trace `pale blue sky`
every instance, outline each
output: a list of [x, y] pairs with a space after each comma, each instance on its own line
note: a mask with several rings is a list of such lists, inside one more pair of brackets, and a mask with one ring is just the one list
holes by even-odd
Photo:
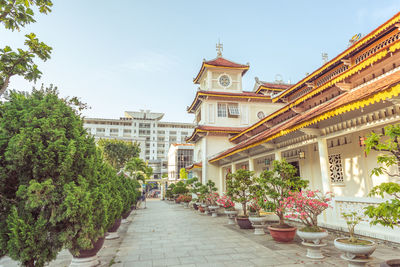
[[[191, 81], [200, 68], [203, 58], [212, 59], [216, 56], [215, 45], [219, 38], [224, 46], [224, 57], [240, 63], [250, 63], [250, 69], [244, 77], [244, 90], [252, 90], [255, 75], [262, 80], [273, 81], [276, 74], [281, 74], [285, 81], [295, 82], [304, 77], [305, 72], [311, 72], [322, 64], [321, 52], [327, 52], [330, 59], [345, 49], [350, 38], [357, 33], [366, 34], [387, 20], [400, 10], [400, 1], [320, 1], [239, 1], [233, 0], [215, 1], [179, 1], [175, 0], [145, 1], [122, 0], [118, 1], [90, 0], [54, 0], [53, 12], [47, 16], [37, 16], [37, 23], [29, 26], [21, 32], [10, 32], [0, 28], [0, 46], [11, 45], [15, 48], [23, 46], [23, 33], [35, 32], [41, 40], [54, 48], [52, 59], [39, 65], [44, 77], [37, 83], [56, 84], [63, 96], [78, 96], [92, 108], [83, 113], [90, 117], [120, 118], [125, 110], [149, 109], [153, 111], [166, 113], [165, 120], [191, 122], [194, 118], [185, 111], [192, 101], [197, 87]], [[29, 91], [32, 85], [18, 78], [13, 78], [10, 88]]]

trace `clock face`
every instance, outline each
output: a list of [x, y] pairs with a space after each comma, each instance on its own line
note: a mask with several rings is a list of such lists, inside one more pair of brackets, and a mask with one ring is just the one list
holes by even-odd
[[225, 75], [220, 76], [219, 81], [220, 85], [224, 87], [228, 87], [230, 84], [230, 80], [229, 76], [224, 74]]

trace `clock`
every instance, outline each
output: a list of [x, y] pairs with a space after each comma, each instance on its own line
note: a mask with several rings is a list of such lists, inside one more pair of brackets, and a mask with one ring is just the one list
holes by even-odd
[[224, 74], [219, 77], [219, 81], [220, 85], [224, 87], [228, 87], [230, 84], [231, 83], [230, 78], [228, 75]]

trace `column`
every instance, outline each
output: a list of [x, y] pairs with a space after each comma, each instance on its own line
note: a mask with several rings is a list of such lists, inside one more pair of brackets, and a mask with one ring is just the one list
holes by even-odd
[[222, 195], [225, 189], [224, 186], [225, 188], [224, 179], [224, 168], [222, 167], [220, 167], [219, 172], [219, 194]]
[[254, 171], [255, 170], [254, 167], [254, 160], [253, 159], [249, 157], [249, 169], [250, 171]]
[[275, 154], [275, 160], [281, 161], [280, 160], [282, 159], [281, 152], [282, 151], [276, 151]]
[[231, 168], [231, 173], [237, 172], [236, 171], [236, 167], [235, 163], [232, 163]]
[[318, 144], [319, 158], [320, 160], [321, 178], [323, 188], [322, 188], [324, 193], [327, 192], [331, 191], [330, 188], [329, 166], [329, 162], [328, 149], [326, 139], [327, 138], [318, 138], [317, 140]]
[[207, 141], [205, 137], [203, 137], [202, 140], [202, 175], [202, 180], [201, 180], [203, 184], [206, 184], [207, 180], [207, 163], [208, 165], [207, 158]]

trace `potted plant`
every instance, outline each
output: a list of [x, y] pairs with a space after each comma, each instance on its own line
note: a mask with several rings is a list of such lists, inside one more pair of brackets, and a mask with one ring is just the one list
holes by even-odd
[[[384, 152], [377, 157], [378, 164], [382, 164], [384, 165], [373, 169], [371, 174], [378, 176], [384, 174], [392, 178], [397, 179], [397, 181], [386, 182], [372, 188], [369, 194], [370, 197], [379, 196], [383, 198], [390, 195], [391, 199], [377, 205], [365, 207], [365, 214], [371, 219], [370, 224], [375, 225], [379, 224], [384, 226], [393, 228], [400, 226], [400, 185], [398, 181], [400, 178], [398, 174], [389, 173], [387, 169], [388, 167], [395, 166], [400, 170], [400, 147], [398, 143], [400, 136], [400, 124], [396, 125], [390, 125], [385, 127], [384, 135], [372, 132], [367, 138], [365, 142], [365, 150], [368, 155], [371, 150], [382, 152]], [[389, 260], [381, 264], [382, 267], [396, 266], [400, 266], [400, 258]]]
[[259, 235], [263, 235], [265, 234], [264, 230], [265, 226], [266, 228], [267, 216], [262, 216], [260, 215], [261, 205], [260, 206], [259, 201], [257, 198], [253, 198], [253, 199], [250, 203], [248, 208], [250, 212], [249, 213], [249, 219], [254, 229], [254, 234]]
[[297, 192], [288, 191], [289, 196], [284, 199], [282, 205], [286, 212], [285, 218], [292, 219], [298, 219], [304, 224], [303, 228], [297, 230], [297, 234], [303, 241], [308, 242], [312, 242], [315, 244], [320, 244], [322, 238], [328, 237], [328, 232], [318, 226], [318, 216], [325, 210], [329, 207], [329, 203], [332, 197], [332, 193], [328, 192], [324, 194], [317, 190], [314, 191], [310, 190], [305, 191]]
[[186, 204], [184, 205], [186, 209], [187, 208], [189, 207], [189, 204], [192, 200], [192, 196], [188, 195], [184, 195], [183, 199], [181, 200]]
[[212, 215], [212, 217], [217, 217], [217, 212], [219, 208], [218, 204], [217, 206], [217, 201], [219, 197], [219, 194], [215, 192], [213, 192], [208, 194], [207, 198], [209, 205], [208, 207]]
[[296, 232], [296, 228], [285, 223], [285, 209], [282, 204], [284, 199], [289, 196], [289, 191], [298, 191], [302, 188], [304, 188], [308, 185], [308, 181], [302, 179], [296, 175], [297, 171], [295, 167], [290, 164], [284, 159], [280, 161], [274, 161], [272, 170], [267, 170], [261, 173], [260, 177], [256, 179], [257, 185], [257, 189], [256, 194], [266, 202], [274, 209], [276, 214], [279, 218], [279, 224], [275, 224], [268, 227], [271, 235], [276, 242], [289, 242], [293, 240]]
[[341, 213], [346, 222], [348, 229], [350, 237], [348, 238], [336, 238], [334, 241], [334, 246], [339, 250], [344, 252], [347, 259], [353, 259], [357, 257], [368, 257], [375, 251], [377, 244], [373, 241], [369, 240], [360, 238], [356, 238], [354, 230], [357, 224], [359, 224], [362, 219], [355, 211], [350, 213]]
[[328, 236], [328, 232], [318, 226], [318, 216], [329, 207], [329, 203], [332, 197], [332, 193], [328, 192], [324, 194], [317, 190], [313, 191], [309, 190], [308, 191], [294, 192], [290, 191], [289, 196], [285, 198], [282, 205], [286, 211], [286, 218], [299, 220], [304, 224], [303, 228], [297, 230], [297, 234], [303, 241], [303, 245], [307, 247], [307, 252], [306, 256], [310, 258], [319, 259], [324, 258], [321, 252], [320, 248], [327, 245], [320, 240]]
[[234, 203], [229, 196], [226, 195], [220, 196], [217, 201], [218, 205], [220, 205], [223, 209], [224, 207], [224, 213], [227, 214], [228, 218], [228, 224], [235, 224], [235, 219], [238, 213], [239, 212], [235, 209], [235, 205]]
[[237, 216], [236, 220], [238, 224], [241, 229], [251, 229], [253, 228], [248, 218], [247, 208], [247, 204], [253, 197], [252, 193], [250, 192], [255, 180], [254, 172], [248, 170], [240, 169], [233, 173], [229, 174], [227, 178], [227, 195], [235, 202], [241, 203], [243, 215]]

